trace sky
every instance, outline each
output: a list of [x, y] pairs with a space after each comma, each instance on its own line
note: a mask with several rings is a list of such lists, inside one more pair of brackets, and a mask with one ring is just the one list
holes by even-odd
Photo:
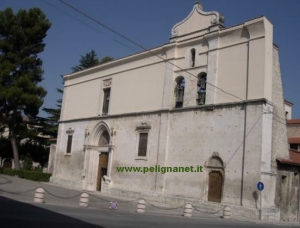
[[[43, 108], [55, 108], [57, 100], [61, 98], [61, 94], [57, 92], [55, 88], [63, 88], [61, 75], [71, 73], [71, 68], [79, 63], [80, 56], [95, 49], [99, 59], [109, 55], [117, 59], [142, 51], [137, 47], [76, 12], [62, 3], [58, 0], [0, 0], [0, 10], [10, 7], [16, 12], [21, 9], [28, 9], [36, 6], [43, 11], [52, 24], [45, 39], [46, 46], [43, 53], [39, 55], [43, 62], [44, 80], [40, 83], [48, 92], [44, 100]], [[293, 103], [292, 118], [300, 118], [300, 102], [299, 98], [300, 92], [299, 88], [300, 84], [300, 37], [299, 25], [300, 21], [300, 0], [200, 0], [204, 11], [217, 11], [225, 17], [225, 27], [232, 26], [263, 15], [274, 25], [274, 43], [279, 46], [279, 55], [283, 84], [284, 98]], [[195, 0], [86, 0], [64, 0], [68, 3], [79, 9], [109, 27], [129, 38], [147, 49], [153, 48], [169, 42], [173, 25], [185, 19], [192, 10]], [[39, 116], [47, 117], [46, 113], [40, 110]]]

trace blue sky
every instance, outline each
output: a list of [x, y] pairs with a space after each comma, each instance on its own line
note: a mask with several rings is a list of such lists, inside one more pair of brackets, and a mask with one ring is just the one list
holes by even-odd
[[[72, 10], [57, 0], [0, 0], [0, 11], [10, 6], [16, 12], [20, 9], [28, 9], [32, 7], [40, 7], [52, 24], [45, 40], [46, 46], [44, 51], [40, 56], [43, 61], [44, 75], [44, 81], [40, 84], [48, 91], [43, 107], [51, 108], [56, 106], [56, 100], [60, 98], [60, 94], [56, 92], [56, 88], [62, 88], [62, 80], [60, 75], [70, 73], [73, 66], [77, 65], [81, 56], [94, 49], [100, 59], [105, 56], [111, 56], [115, 58], [120, 58], [132, 54], [141, 50]], [[225, 17], [225, 26], [228, 27], [262, 15], [266, 16], [274, 26], [274, 43], [279, 46], [280, 61], [285, 99], [294, 103], [292, 117], [300, 119], [300, 102], [299, 98], [300, 74], [300, 32], [299, 28], [300, 16], [300, 0], [254, 0], [250, 1], [240, 0], [200, 0], [205, 11], [217, 11]], [[155, 47], [169, 42], [173, 25], [185, 18], [191, 11], [195, 0], [110, 0], [65, 0], [69, 3], [91, 16], [147, 48]], [[40, 116], [47, 116], [41, 110]]]

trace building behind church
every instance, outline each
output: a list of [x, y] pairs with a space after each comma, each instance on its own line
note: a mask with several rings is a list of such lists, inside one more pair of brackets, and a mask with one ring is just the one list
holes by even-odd
[[[256, 18], [228, 28], [224, 28], [224, 17], [217, 12], [205, 12], [200, 3], [195, 3], [191, 12], [187, 17], [172, 28], [170, 42], [158, 47], [85, 70], [65, 76], [63, 102], [56, 149], [52, 156], [54, 169], [51, 181], [65, 186], [92, 191], [102, 191], [113, 194], [132, 196], [141, 196], [158, 201], [171, 202], [185, 198], [225, 205], [231, 205], [233, 213], [244, 213], [246, 217], [259, 218], [259, 193], [256, 186], [259, 181], [263, 182], [265, 187], [261, 193], [262, 199], [262, 218], [268, 220], [297, 220], [299, 211], [299, 166], [295, 165], [290, 170], [290, 165], [286, 164], [292, 179], [289, 185], [285, 188], [281, 173], [286, 171], [277, 170], [283, 159], [290, 159], [285, 121], [284, 99], [280, 69], [278, 47], [273, 44], [273, 27], [266, 17]], [[195, 167], [203, 166], [203, 172], [118, 172], [118, 167], [159, 167]], [[296, 199], [286, 199], [292, 190]]]

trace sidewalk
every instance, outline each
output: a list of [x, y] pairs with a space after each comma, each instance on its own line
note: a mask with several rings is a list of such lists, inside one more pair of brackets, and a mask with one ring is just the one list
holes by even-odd
[[[45, 191], [45, 196], [44, 198], [45, 204], [72, 207], [79, 207], [79, 201], [80, 195], [83, 191], [68, 189], [60, 187], [52, 183], [38, 182], [31, 181], [12, 176], [0, 175], [0, 195], [4, 196], [8, 198], [28, 203], [33, 203], [35, 188], [42, 187]], [[109, 195], [96, 191], [94, 192], [88, 192], [90, 196], [89, 199], [89, 208], [105, 210], [110, 210], [109, 208], [110, 202], [118, 202], [118, 210], [126, 212], [135, 213], [137, 205], [138, 199], [123, 197], [118, 196], [118, 197]], [[173, 205], [159, 204], [161, 203], [147, 201], [146, 208], [146, 213], [164, 215], [183, 216], [183, 205]], [[222, 213], [221, 211], [217, 214], [208, 215], [206, 214], [202, 214], [196, 211], [193, 215], [193, 217], [200, 217], [204, 219], [221, 219], [220, 217]]]
[[[45, 190], [45, 196], [44, 198], [45, 204], [69, 207], [79, 207], [79, 201], [80, 195], [83, 191], [63, 188], [52, 183], [36, 182], [23, 179], [16, 177], [8, 176], [0, 174], [0, 195], [11, 199], [31, 204], [35, 204], [33, 201], [36, 188], [41, 187]], [[96, 191], [94, 192], [88, 192], [90, 196], [89, 199], [89, 208], [93, 209], [109, 211], [110, 202], [118, 202], [118, 211], [130, 213], [135, 213], [138, 199], [129, 198], [109, 195]], [[156, 202], [146, 201], [146, 213], [162, 216], [166, 215], [171, 216], [182, 216], [184, 211], [184, 205], [174, 205], [160, 204]], [[197, 210], [193, 210], [193, 218], [216, 220], [222, 220], [222, 209], [216, 213], [206, 213], [206, 210], [197, 205]], [[255, 223], [258, 224], [268, 224], [284, 226], [300, 226], [300, 222], [294, 222], [262, 221], [248, 219], [232, 216], [232, 220]]]

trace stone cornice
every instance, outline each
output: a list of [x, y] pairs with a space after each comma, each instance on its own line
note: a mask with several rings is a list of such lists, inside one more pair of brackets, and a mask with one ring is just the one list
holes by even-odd
[[118, 114], [103, 116], [94, 116], [82, 118], [75, 119], [63, 120], [59, 121], [59, 123], [67, 123], [81, 121], [99, 120], [112, 119], [127, 117], [136, 116], [149, 115], [165, 113], [173, 113], [190, 111], [194, 110], [213, 111], [214, 109], [218, 109], [233, 106], [240, 106], [246, 104], [250, 104], [267, 103], [271, 105], [273, 104], [265, 98], [260, 98], [262, 99], [255, 99], [247, 100], [236, 102], [232, 102], [216, 104], [210, 104], [198, 106], [194, 106], [178, 108], [164, 109], [154, 110], [150, 111], [138, 112], [126, 113]]

